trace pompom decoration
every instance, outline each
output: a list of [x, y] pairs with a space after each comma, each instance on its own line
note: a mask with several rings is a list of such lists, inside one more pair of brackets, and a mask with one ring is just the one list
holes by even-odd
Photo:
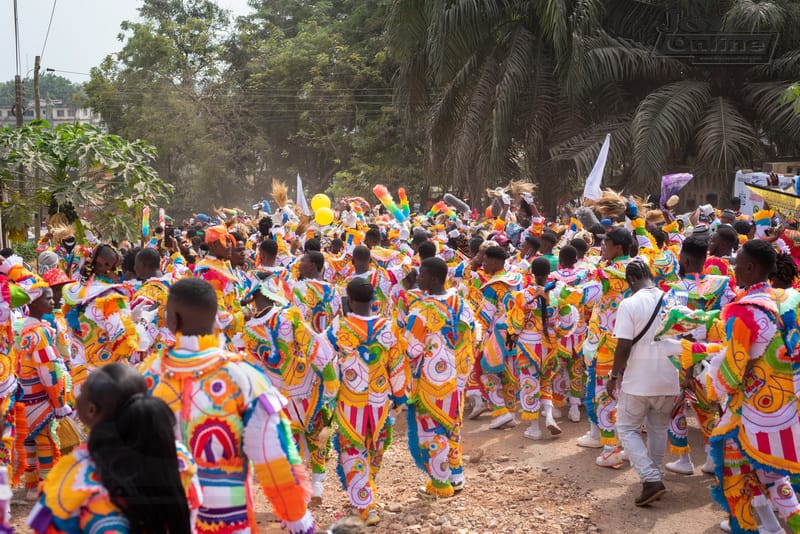
[[432, 207], [428, 214], [429, 217], [435, 217], [444, 214], [449, 218], [454, 220], [457, 219], [457, 215], [455, 211], [443, 201], [439, 201]]
[[410, 208], [408, 200], [405, 189], [401, 187], [398, 191], [398, 194], [400, 203], [400, 207], [405, 217], [408, 218], [410, 217]]
[[141, 232], [143, 237], [147, 238], [150, 233], [150, 224], [149, 220], [150, 212], [150, 208], [146, 206], [142, 211], [142, 215]]
[[405, 222], [406, 217], [402, 210], [396, 205], [390, 194], [385, 186], [379, 184], [373, 187], [373, 192], [387, 211], [399, 222]]

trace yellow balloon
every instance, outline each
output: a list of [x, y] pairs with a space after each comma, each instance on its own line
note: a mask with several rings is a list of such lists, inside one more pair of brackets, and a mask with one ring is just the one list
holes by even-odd
[[321, 208], [331, 208], [331, 202], [328, 196], [320, 193], [313, 196], [311, 200], [311, 208], [315, 212]]
[[315, 220], [318, 224], [322, 226], [326, 226], [332, 223], [334, 219], [334, 212], [328, 207], [321, 207], [315, 211]]

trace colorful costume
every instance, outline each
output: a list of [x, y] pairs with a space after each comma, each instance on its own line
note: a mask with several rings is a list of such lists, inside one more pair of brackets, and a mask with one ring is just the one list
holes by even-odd
[[60, 457], [59, 442], [56, 432], [59, 418], [69, 415], [72, 410], [67, 401], [71, 390], [71, 380], [61, 354], [56, 350], [56, 331], [49, 323], [30, 317], [25, 320], [20, 334], [19, 349], [17, 353], [17, 374], [22, 391], [21, 401], [24, 408], [27, 425], [27, 434], [23, 437], [26, 456], [25, 483], [26, 489], [36, 489], [41, 479], [46, 477], [53, 465]]
[[331, 409], [338, 390], [338, 377], [332, 352], [329, 345], [318, 341], [315, 334], [296, 307], [292, 306], [281, 308], [276, 306], [265, 313], [248, 321], [245, 327], [244, 343], [254, 362], [265, 371], [274, 387], [288, 399], [286, 411], [291, 422], [292, 433], [302, 456], [310, 461], [313, 480], [318, 483], [325, 480], [325, 464], [329, 450], [329, 440], [324, 431], [330, 426], [332, 416]]
[[166, 306], [169, 293], [173, 280], [171, 274], [160, 277], [155, 277], [145, 281], [135, 293], [131, 302], [131, 316], [142, 326], [138, 328], [139, 338], [139, 351], [144, 354], [170, 347], [174, 341], [174, 336], [166, 325]]
[[306, 279], [296, 283], [293, 292], [293, 303], [301, 311], [302, 315], [316, 333], [321, 333], [331, 324], [333, 320], [341, 311], [341, 297], [333, 285], [321, 280]]
[[158, 355], [153, 355], [144, 362], [141, 370], [153, 395], [163, 399], [176, 414], [179, 438], [189, 449], [198, 467], [198, 474], [204, 497], [197, 519], [197, 532], [202, 533], [225, 534], [255, 531], [256, 527], [253, 511], [253, 493], [250, 465], [280, 520], [285, 522], [290, 533], [308, 533], [314, 531], [314, 520], [306, 508], [307, 478], [291, 436], [290, 425], [283, 412], [287, 402], [270, 384], [262, 372], [244, 361], [241, 356], [223, 349], [224, 339], [214, 336], [177, 336], [175, 347]]
[[425, 490], [428, 494], [442, 496], [453, 495], [453, 485], [462, 486], [464, 480], [462, 458], [461, 433], [464, 392], [474, 356], [474, 314], [468, 303], [453, 290], [442, 295], [427, 295], [414, 301], [410, 307], [406, 328], [408, 335], [407, 353], [411, 372], [411, 384], [408, 413], [408, 429], [409, 447], [418, 467], [430, 477]]
[[[59, 461], [45, 480], [40, 498], [28, 517], [28, 525], [36, 534], [75, 534], [83, 532], [104, 532], [125, 533], [129, 532], [129, 524], [127, 519], [112, 501], [106, 489], [102, 484], [95, 465], [91, 459], [86, 445], [81, 445]], [[201, 499], [201, 491], [197, 474], [197, 467], [187, 449], [180, 443], [176, 443], [179, 469], [182, 483], [185, 489], [190, 510], [197, 510]]]
[[338, 474], [353, 507], [360, 511], [363, 520], [376, 505], [377, 493], [375, 479], [381, 466], [383, 454], [391, 442], [394, 419], [390, 414], [392, 405], [397, 406], [406, 402], [407, 366], [389, 321], [384, 317], [362, 317], [351, 313], [342, 318], [337, 318], [325, 334], [339, 356], [339, 373], [340, 387], [336, 405], [336, 415], [339, 431], [335, 439], [335, 446], [339, 454]]
[[479, 309], [478, 316], [485, 339], [480, 361], [481, 379], [494, 418], [514, 410], [517, 385], [517, 376], [515, 351], [506, 347], [507, 323], [507, 316], [514, 299], [513, 293], [520, 289], [521, 279], [520, 275], [501, 271], [492, 276], [482, 287], [483, 299]]
[[72, 376], [76, 395], [89, 373], [99, 367], [116, 362], [126, 362], [140, 348], [135, 325], [130, 317], [129, 303], [130, 295], [127, 289], [120, 285], [113, 284], [96, 276], [87, 281], [69, 284], [64, 287], [63, 293], [64, 305], [63, 310], [72, 334], [72, 357], [73, 361]]
[[224, 333], [229, 343], [233, 342], [244, 326], [244, 316], [239, 303], [240, 296], [237, 291], [237, 278], [230, 265], [229, 261], [220, 259], [209, 255], [197, 263], [194, 270], [194, 277], [203, 279], [213, 286], [217, 294], [219, 306], [216, 324], [218, 333]]
[[537, 420], [542, 406], [551, 411], [553, 404], [553, 378], [559, 367], [558, 360], [558, 350], [559, 340], [569, 335], [577, 322], [577, 311], [573, 306], [567, 305], [558, 306], [557, 300], [550, 300], [550, 295], [538, 297], [534, 294], [538, 287], [530, 286], [515, 294], [508, 316], [508, 334], [519, 336], [517, 340], [517, 361], [519, 376], [519, 396], [522, 420]]

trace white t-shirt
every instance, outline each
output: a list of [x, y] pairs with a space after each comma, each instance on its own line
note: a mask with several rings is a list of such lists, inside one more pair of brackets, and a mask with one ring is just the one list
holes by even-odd
[[[652, 345], [654, 336], [660, 327], [662, 320], [658, 315], [648, 330], [632, 348], [622, 380], [621, 389], [625, 394], [645, 396], [678, 395], [680, 390], [678, 372], [668, 358], [656, 351]], [[640, 290], [620, 303], [616, 317], [614, 338], [633, 340], [643, 329], [652, 315], [662, 293], [657, 287]]]

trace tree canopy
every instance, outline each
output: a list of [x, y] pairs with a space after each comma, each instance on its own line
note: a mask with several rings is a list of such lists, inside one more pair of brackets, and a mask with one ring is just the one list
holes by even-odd
[[[42, 100], [52, 99], [70, 102], [76, 94], [79, 94], [81, 89], [80, 84], [77, 84], [62, 76], [50, 73], [42, 73], [39, 80], [40, 94]], [[0, 106], [5, 106], [12, 105], [15, 101], [15, 82], [13, 79], [0, 84]], [[33, 78], [25, 78], [22, 80], [23, 92], [23, 102], [26, 103], [34, 99]]]

